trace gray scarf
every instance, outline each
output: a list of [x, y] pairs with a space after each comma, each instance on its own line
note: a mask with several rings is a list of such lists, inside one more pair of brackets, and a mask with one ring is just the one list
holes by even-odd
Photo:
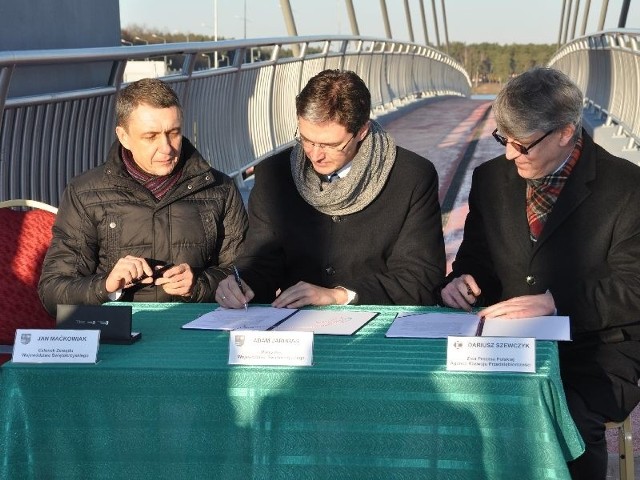
[[384, 187], [396, 157], [396, 145], [392, 137], [386, 133], [378, 123], [371, 121], [368, 134], [361, 143], [358, 151], [351, 164], [351, 169], [345, 177], [337, 179], [330, 183], [323, 182], [313, 168], [311, 162], [307, 159], [302, 146], [298, 144], [294, 147], [290, 157], [292, 175], [297, 189], [306, 202], [322, 213], [329, 215], [347, 215], [361, 211], [371, 203], [377, 197]]

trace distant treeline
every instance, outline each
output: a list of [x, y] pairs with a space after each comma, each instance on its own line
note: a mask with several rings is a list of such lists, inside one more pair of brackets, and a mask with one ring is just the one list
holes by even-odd
[[[558, 48], [555, 44], [520, 44], [502, 45], [495, 43], [465, 44], [461, 42], [451, 42], [449, 46], [448, 53], [465, 67], [474, 86], [484, 83], [503, 83], [510, 77], [535, 66], [545, 65]], [[187, 42], [200, 41], [213, 41], [215, 37], [206, 35], [180, 32], [170, 33], [152, 30], [137, 25], [133, 25], [121, 30], [121, 37], [126, 44], [163, 43]], [[251, 53], [253, 60], [267, 60], [270, 56], [270, 48], [263, 51], [257, 49]], [[221, 52], [222, 58], [222, 65], [230, 63], [233, 58], [233, 52]], [[284, 56], [290, 56], [292, 52], [285, 50], [279, 53]], [[310, 48], [307, 53], [311, 53], [320, 49]], [[204, 63], [204, 59], [199, 60]]]
[[545, 66], [557, 49], [557, 44], [522, 44], [500, 45], [495, 43], [466, 44], [459, 42], [449, 43], [449, 54], [464, 66], [468, 73], [475, 87], [480, 83], [490, 82], [503, 83], [510, 77], [523, 72], [535, 66]]

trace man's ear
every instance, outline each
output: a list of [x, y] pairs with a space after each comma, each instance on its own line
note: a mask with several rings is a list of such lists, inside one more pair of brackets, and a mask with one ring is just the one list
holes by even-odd
[[366, 136], [370, 128], [370, 121], [367, 121], [361, 128], [357, 133], [355, 138], [357, 142], [361, 142]]
[[117, 126], [115, 132], [118, 139], [123, 146], [128, 150], [130, 150], [129, 145], [129, 137], [127, 132], [125, 128], [121, 126]]
[[560, 129], [561, 136], [560, 141], [561, 146], [565, 146], [569, 145], [574, 137], [576, 131], [576, 127], [573, 123], [569, 123]]

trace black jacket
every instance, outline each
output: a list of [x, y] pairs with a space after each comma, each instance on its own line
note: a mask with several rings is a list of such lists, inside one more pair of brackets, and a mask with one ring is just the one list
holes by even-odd
[[192, 297], [188, 299], [166, 295], [162, 287], [148, 286], [132, 287], [124, 290], [123, 301], [167, 302], [176, 301], [213, 302], [218, 282], [228, 275], [247, 228], [247, 218], [240, 194], [231, 179], [208, 164], [188, 140], [183, 138], [182, 150], [183, 173], [178, 183], [159, 201], [127, 173], [119, 154], [120, 143], [114, 142], [105, 163], [71, 180], [64, 193], [53, 230], [52, 243], [45, 258], [39, 285], [39, 293], [45, 308], [54, 315], [57, 304], [100, 304], [110, 300], [105, 290], [106, 277], [119, 258], [129, 255], [148, 258], [153, 261], [190, 264], [197, 278]]
[[255, 183], [249, 199], [249, 230], [242, 254], [238, 261], [243, 279], [255, 290], [257, 302], [272, 302], [278, 289], [284, 290], [301, 280], [324, 287], [342, 286], [357, 293], [359, 304], [430, 305], [434, 303], [433, 290], [444, 278], [445, 258], [440, 209], [438, 201], [438, 177], [432, 163], [410, 151], [398, 148], [396, 160], [385, 186], [377, 198], [360, 212], [343, 216], [332, 216], [321, 213], [306, 202], [298, 193], [290, 169], [290, 149], [262, 161], [255, 169]]

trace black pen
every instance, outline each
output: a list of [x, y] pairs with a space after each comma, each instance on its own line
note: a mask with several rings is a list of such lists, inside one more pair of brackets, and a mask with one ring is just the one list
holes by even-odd
[[153, 270], [151, 277], [145, 273], [140, 277], [131, 281], [127, 286], [128, 287], [137, 285], [141, 283], [145, 279], [150, 277], [154, 279], [160, 278], [164, 272], [174, 266], [171, 262]]
[[[242, 294], [245, 295], [245, 293], [237, 267], [234, 265], [232, 265], [234, 272], [234, 276], [237, 284]], [[246, 302], [245, 301], [244, 306], [245, 310], [248, 310], [248, 306]]]

